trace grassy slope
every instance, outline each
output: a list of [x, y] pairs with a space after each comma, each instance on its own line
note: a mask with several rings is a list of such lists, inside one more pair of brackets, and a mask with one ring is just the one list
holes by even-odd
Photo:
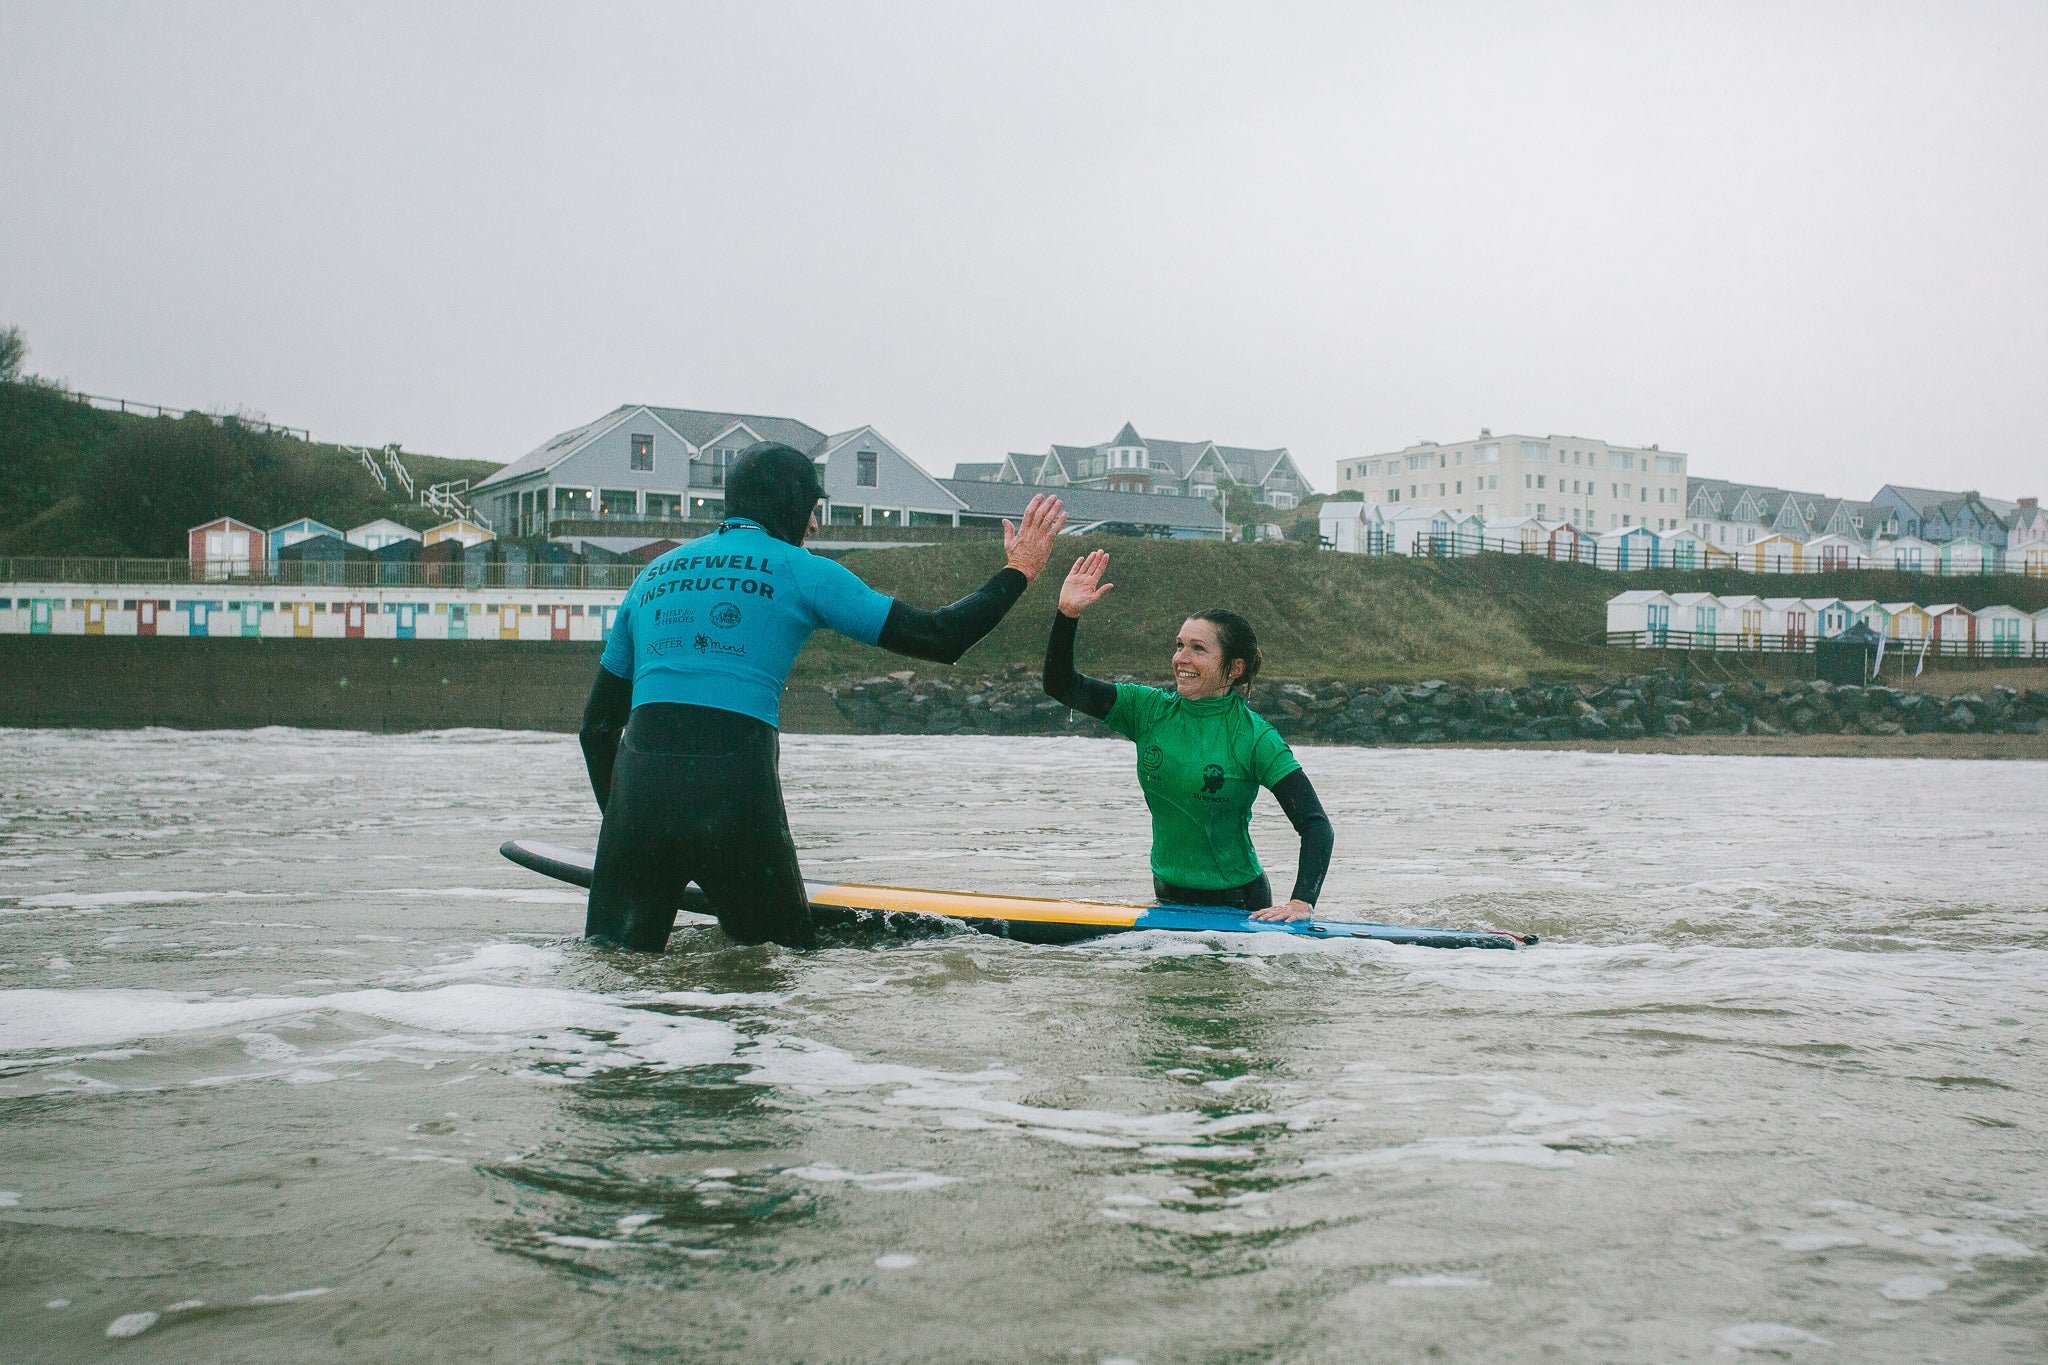
[[[165, 528], [148, 546], [109, 543], [104, 527], [97, 526], [81, 494], [81, 483], [103, 450], [137, 425], [160, 419], [94, 410], [54, 390], [31, 384], [0, 384], [0, 553], [51, 555], [153, 554], [175, 556], [182, 553], [182, 527]], [[342, 528], [384, 515], [421, 529], [442, 519], [418, 504], [407, 506], [397, 485], [381, 491], [356, 458], [329, 444], [280, 441], [280, 447], [320, 477], [307, 480], [322, 491], [279, 520], [305, 514]], [[478, 481], [499, 467], [495, 463], [403, 454], [418, 485], [460, 478]], [[218, 513], [249, 516], [237, 508], [219, 508]]]
[[[1083, 619], [1077, 660], [1085, 671], [1161, 680], [1176, 628], [1190, 610], [1219, 605], [1245, 614], [1259, 631], [1269, 680], [1307, 682], [1445, 679], [1498, 686], [1614, 668], [1617, 659], [1589, 663], [1583, 647], [1605, 633], [1605, 601], [1626, 588], [1952, 602], [1974, 607], [2003, 602], [2030, 610], [2048, 606], [2048, 581], [2009, 577], [1945, 580], [1870, 571], [1791, 578], [1719, 571], [1616, 573], [1522, 556], [1488, 556], [1442, 562], [1332, 554], [1293, 546], [1076, 537], [1062, 542], [1063, 555], [997, 630], [952, 670], [968, 676], [1037, 669], [1060, 578], [1073, 555], [1099, 544], [1110, 551], [1114, 592]], [[878, 589], [925, 608], [941, 605], [976, 587], [1001, 561], [991, 544], [848, 553], [842, 560]], [[811, 681], [872, 675], [911, 666], [898, 657], [821, 633], [805, 649], [794, 676]], [[942, 666], [916, 665], [922, 675], [944, 675]]]

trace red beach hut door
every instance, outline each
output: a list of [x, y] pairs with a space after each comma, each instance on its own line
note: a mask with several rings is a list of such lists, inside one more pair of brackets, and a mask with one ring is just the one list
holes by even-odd
[[551, 609], [551, 640], [566, 641], [570, 639], [569, 628], [569, 608], [565, 606], [556, 606]]
[[365, 614], [363, 605], [359, 603], [350, 603], [346, 608], [345, 638], [356, 639], [365, 638], [364, 622]]

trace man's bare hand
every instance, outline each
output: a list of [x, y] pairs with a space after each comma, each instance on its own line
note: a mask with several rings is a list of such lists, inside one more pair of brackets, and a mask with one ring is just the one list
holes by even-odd
[[1308, 920], [1313, 917], [1313, 908], [1302, 900], [1291, 900], [1281, 905], [1276, 905], [1252, 912], [1249, 918], [1256, 921], [1273, 922], [1286, 922]]
[[1005, 518], [1003, 524], [1007, 566], [1019, 570], [1030, 582], [1046, 568], [1055, 539], [1066, 520], [1064, 508], [1056, 495], [1041, 494], [1033, 496], [1018, 526]]

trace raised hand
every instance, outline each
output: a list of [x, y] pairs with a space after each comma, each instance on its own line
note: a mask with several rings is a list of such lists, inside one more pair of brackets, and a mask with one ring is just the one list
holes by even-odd
[[1109, 557], [1106, 551], [1098, 549], [1076, 559], [1061, 588], [1058, 605], [1059, 612], [1075, 618], [1108, 593], [1115, 585], [1101, 582], [1102, 575], [1106, 571]]
[[1054, 540], [1066, 521], [1063, 505], [1055, 495], [1040, 494], [1034, 496], [1024, 512], [1020, 527], [1005, 518], [1003, 525], [1007, 567], [1015, 568], [1029, 580], [1035, 580], [1048, 563]]

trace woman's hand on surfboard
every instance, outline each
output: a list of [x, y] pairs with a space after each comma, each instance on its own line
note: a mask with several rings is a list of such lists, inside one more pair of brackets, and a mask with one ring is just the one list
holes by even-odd
[[1109, 592], [1114, 584], [1101, 582], [1101, 578], [1107, 567], [1108, 555], [1106, 551], [1097, 550], [1076, 559], [1061, 588], [1058, 605], [1059, 612], [1075, 618]]
[[1308, 920], [1313, 917], [1313, 907], [1301, 900], [1290, 900], [1284, 904], [1271, 906], [1251, 913], [1249, 917], [1253, 920], [1272, 922], [1284, 922]]
[[1063, 505], [1056, 496], [1042, 494], [1034, 496], [1024, 512], [1020, 525], [1005, 519], [1003, 525], [1007, 567], [1018, 569], [1028, 580], [1034, 580], [1046, 567], [1055, 540], [1066, 520]]

